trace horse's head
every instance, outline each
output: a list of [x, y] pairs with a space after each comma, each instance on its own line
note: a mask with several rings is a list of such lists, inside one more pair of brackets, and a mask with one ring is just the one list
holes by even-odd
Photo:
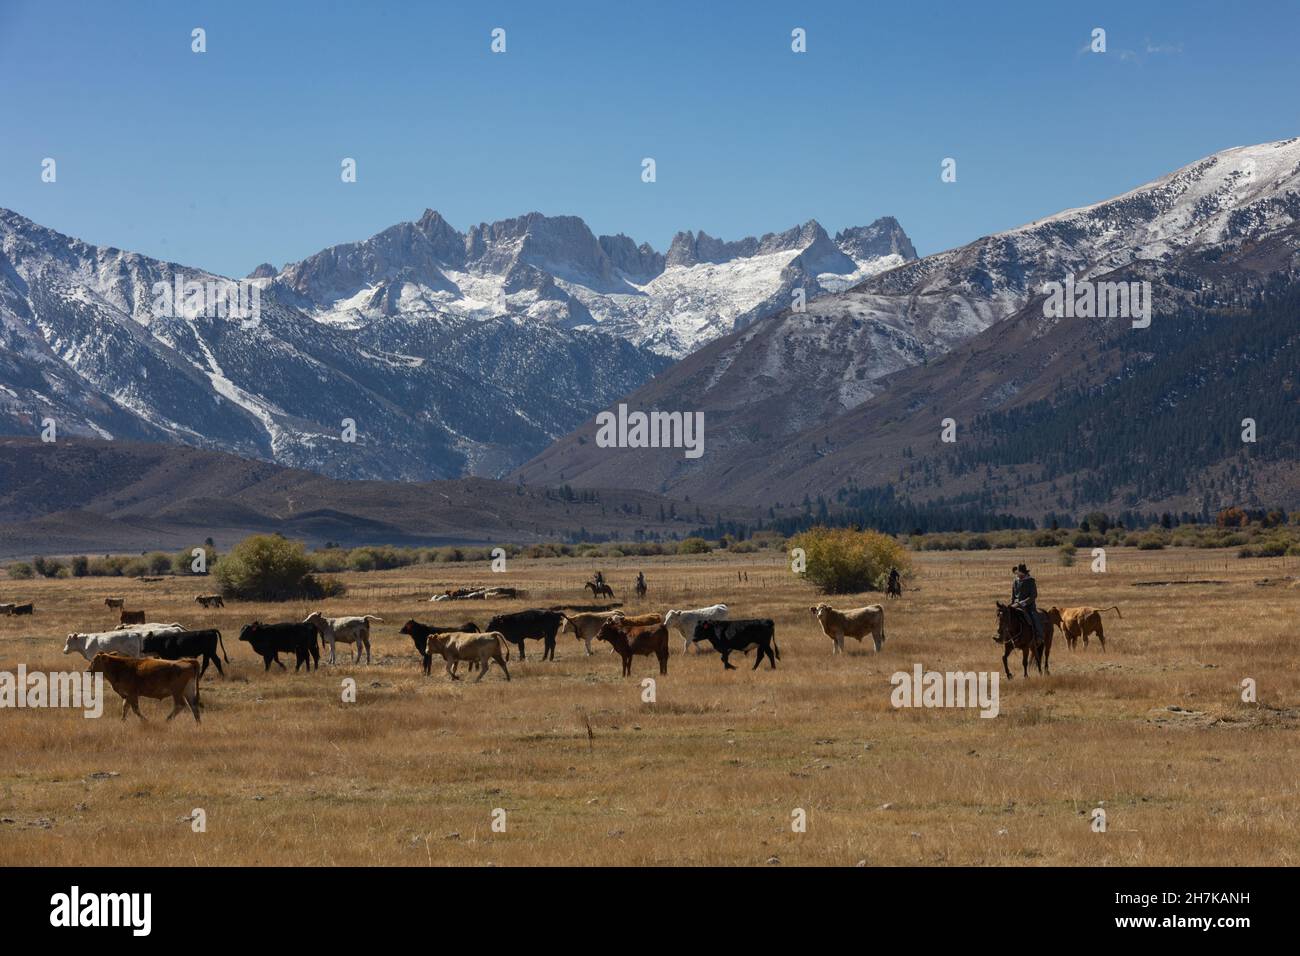
[[1013, 618], [1013, 610], [1010, 606], [996, 601], [998, 628], [998, 633], [994, 640], [999, 643], [1005, 643], [1013, 638], [1011, 623]]

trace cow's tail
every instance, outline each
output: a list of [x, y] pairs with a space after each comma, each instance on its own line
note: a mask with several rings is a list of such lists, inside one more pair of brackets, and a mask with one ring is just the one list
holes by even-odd
[[224, 646], [221, 633], [219, 629], [215, 629], [218, 638], [218, 642], [226, 663], [230, 663], [230, 660]]
[[772, 642], [772, 646], [775, 653], [777, 659], [780, 660], [781, 658], [781, 654], [775, 636], [773, 636]]
[[1103, 613], [1108, 610], [1115, 610], [1118, 616], [1118, 617], [1122, 619], [1122, 614], [1120, 610], [1119, 606], [1113, 606], [1101, 609], [1099, 613]]
[[383, 619], [380, 617], [372, 615], [364, 615], [365, 620], [368, 622], [383, 622]]
[[504, 635], [499, 632], [496, 632], [496, 638], [499, 649], [502, 653], [505, 660], [510, 661], [510, 654], [509, 643], [505, 640]]

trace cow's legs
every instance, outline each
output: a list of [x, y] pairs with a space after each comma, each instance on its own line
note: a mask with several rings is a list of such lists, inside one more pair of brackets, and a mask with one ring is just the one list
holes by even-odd
[[511, 680], [505, 658], [499, 655], [494, 658], [496, 663], [500, 666], [504, 673], [506, 680], [509, 681]]
[[[368, 634], [365, 638], [366, 662], [369, 666], [371, 662], [371, 647]], [[358, 650], [358, 660], [360, 656], [360, 654]]]
[[124, 697], [122, 704], [122, 711], [121, 720], [126, 721], [129, 705], [129, 700]]
[[490, 659], [487, 653], [479, 656], [478, 667], [479, 672], [475, 682], [481, 682], [483, 678], [486, 674]]
[[729, 663], [730, 648], [721, 652], [722, 660], [725, 669], [737, 669]]
[[447, 660], [445, 666], [446, 671], [452, 680], [461, 680], [455, 671], [455, 665], [451, 660]]
[[751, 670], [756, 670], [759, 666], [764, 658], [764, 648], [759, 645], [756, 649], [754, 664]]
[[1102, 625], [1099, 620], [1097, 631], [1097, 637], [1102, 650], [1105, 651], [1104, 630]]
[[667, 648], [665, 647], [662, 652], [658, 654], [661, 675], [666, 675], [668, 671], [667, 668], [669, 654]]
[[129, 699], [131, 708], [134, 712], [142, 721], [146, 721], [146, 719], [139, 709], [138, 704], [138, 697], [133, 697]]
[[760, 649], [760, 653], [756, 655], [756, 668], [761, 661], [765, 652], [770, 664], [770, 669], [776, 669], [776, 660], [771, 645], [769, 644]]

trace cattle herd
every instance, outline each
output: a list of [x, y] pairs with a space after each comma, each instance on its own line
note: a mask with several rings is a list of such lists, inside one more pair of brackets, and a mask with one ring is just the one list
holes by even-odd
[[[630, 676], [636, 656], [655, 656], [661, 674], [668, 674], [670, 630], [682, 638], [682, 652], [717, 651], [726, 670], [734, 670], [731, 653], [755, 651], [754, 670], [766, 659], [773, 670], [781, 657], [773, 620], [764, 618], [733, 619], [726, 604], [632, 615], [618, 609], [536, 608], [494, 615], [481, 630], [471, 619], [454, 626], [435, 626], [408, 619], [398, 632], [411, 638], [425, 675], [431, 674], [434, 655], [441, 657], [450, 680], [460, 680], [459, 665], [464, 663], [480, 682], [494, 662], [509, 682], [511, 653], [526, 661], [526, 641], [542, 642], [542, 661], [554, 660], [558, 634], [567, 630], [593, 655], [593, 642], [605, 642], [621, 659], [623, 676]], [[224, 678], [223, 660], [230, 663], [220, 631], [214, 628], [192, 630], [178, 623], [151, 623], [143, 610], [127, 610], [121, 598], [107, 598], [104, 605], [119, 611], [120, 624], [111, 631], [68, 634], [62, 652], [80, 654], [123, 696], [123, 720], [131, 709], [139, 716], [138, 697], [173, 698], [175, 706], [168, 720], [187, 708], [199, 720], [199, 680], [212, 664]], [[295, 670], [319, 668], [323, 649], [329, 647], [328, 663], [336, 663], [337, 644], [352, 645], [352, 661], [371, 663], [370, 626], [384, 619], [371, 614], [330, 618], [315, 610], [301, 622], [251, 622], [240, 628], [239, 641], [248, 645], [269, 670], [273, 663], [286, 670], [281, 654], [294, 656]], [[884, 609], [880, 603], [843, 611], [823, 602], [808, 609], [832, 644], [831, 654], [842, 654], [846, 636], [861, 642], [869, 635], [878, 653], [885, 642]], [[1105, 648], [1100, 609], [1052, 609], [1045, 614], [1049, 633], [1059, 627], [1071, 645], [1094, 634]], [[205, 608], [225, 606], [219, 595], [200, 595], [194, 600]]]

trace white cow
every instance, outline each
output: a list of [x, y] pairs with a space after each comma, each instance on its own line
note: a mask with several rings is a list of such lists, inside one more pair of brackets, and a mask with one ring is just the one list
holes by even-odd
[[92, 661], [97, 653], [115, 652], [131, 657], [141, 657], [142, 635], [136, 631], [113, 630], [115, 631], [82, 634], [74, 633], [67, 635], [63, 654], [79, 653], [88, 661]]
[[334, 618], [327, 618], [318, 611], [314, 611], [303, 622], [314, 626], [321, 638], [323, 644], [328, 643], [330, 647], [329, 663], [336, 663], [336, 641], [355, 645], [355, 662], [359, 662], [363, 644], [365, 649], [367, 663], [371, 663], [371, 654], [369, 624], [373, 621], [383, 622], [382, 618], [372, 615], [353, 616]]
[[[665, 625], [678, 631], [684, 639], [683, 654], [692, 645], [696, 624], [703, 620], [728, 620], [729, 610], [726, 604], [716, 604], [711, 606], [689, 610], [670, 610], [665, 613], [663, 621]], [[696, 645], [698, 654], [700, 648]]]
[[152, 623], [128, 624], [119, 624], [114, 631], [131, 631], [143, 634], [152, 633], [182, 632], [188, 630], [185, 626], [176, 622], [166, 624]]

